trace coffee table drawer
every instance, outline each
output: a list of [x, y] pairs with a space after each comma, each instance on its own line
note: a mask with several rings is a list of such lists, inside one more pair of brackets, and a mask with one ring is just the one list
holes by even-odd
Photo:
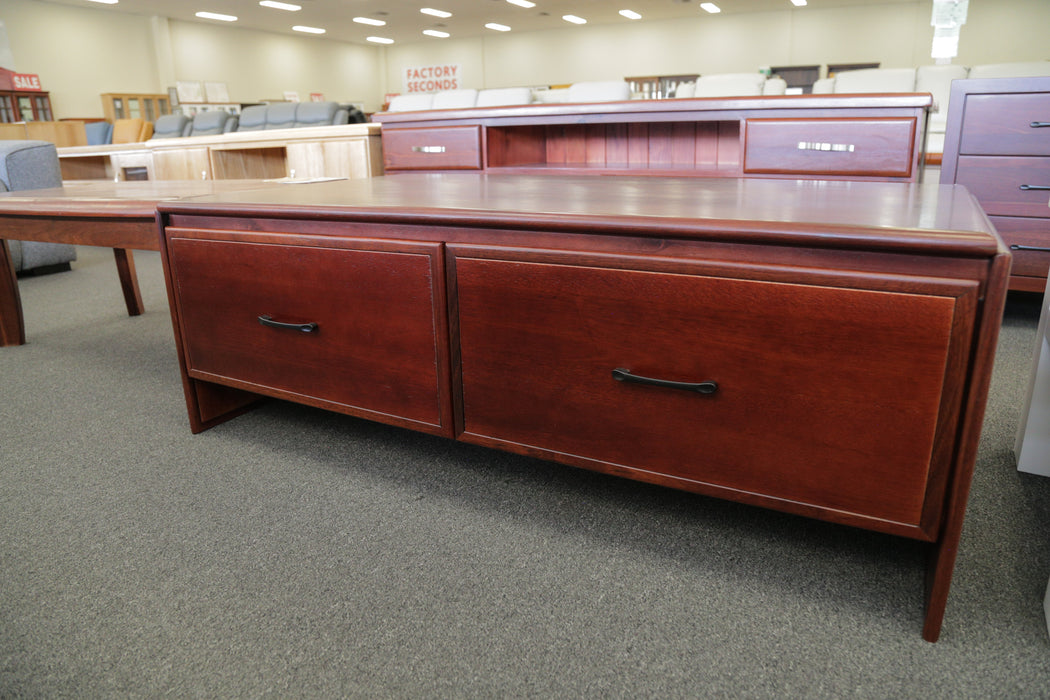
[[[869, 520], [868, 527], [927, 528], [921, 536], [929, 538], [950, 454], [942, 447], [951, 442], [955, 382], [959, 381], [958, 335], [965, 326], [957, 297], [933, 290], [914, 292], [924, 282], [913, 281], [906, 292], [728, 278], [490, 258], [454, 250], [461, 358], [463, 438], [589, 467], [699, 490], [747, 501], [756, 496], [824, 513], [837, 512]], [[973, 286], [961, 293], [973, 299]]]
[[1050, 219], [1015, 217], [989, 216], [1005, 244], [1012, 250], [1012, 275], [1046, 278], [1050, 267]]
[[1016, 94], [971, 94], [966, 96], [959, 152], [963, 154], [980, 155], [1050, 155], [1050, 93], [1020, 93]]
[[439, 329], [445, 322], [439, 299], [441, 244], [360, 242], [358, 247], [334, 248], [181, 238], [178, 231], [170, 231], [169, 253], [176, 307], [188, 376], [431, 432], [450, 434], [440, 397], [447, 394], [440, 359]]
[[399, 129], [385, 129], [382, 134], [384, 165], [387, 170], [471, 169], [480, 169], [482, 165], [480, 126], [434, 127]]
[[912, 118], [880, 118], [860, 119], [810, 118], [806, 119], [747, 119], [746, 126], [744, 172], [748, 174], [790, 174], [856, 176], [907, 178], [913, 174], [913, 146], [917, 121]]

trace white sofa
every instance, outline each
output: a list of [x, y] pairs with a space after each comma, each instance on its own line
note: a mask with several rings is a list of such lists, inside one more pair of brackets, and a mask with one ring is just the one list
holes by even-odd
[[978, 65], [969, 68], [955, 64], [921, 66], [917, 68], [882, 69], [866, 69], [842, 72], [833, 77], [819, 80], [813, 86], [813, 94], [928, 92], [934, 97], [934, 106], [931, 112], [927, 145], [927, 153], [942, 154], [944, 141], [951, 85], [952, 80], [961, 79], [1050, 76], [1050, 61], [1036, 61]]

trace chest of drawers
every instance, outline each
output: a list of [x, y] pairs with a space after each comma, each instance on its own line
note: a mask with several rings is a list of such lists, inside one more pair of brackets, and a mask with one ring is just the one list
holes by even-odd
[[191, 428], [197, 432], [229, 418], [265, 395], [615, 475], [919, 540], [930, 545], [930, 583], [924, 636], [933, 641], [939, 632], [972, 473], [1009, 267], [1009, 256], [973, 199], [963, 188], [885, 183], [563, 177], [445, 173], [289, 186], [161, 204], [165, 269]]
[[953, 80], [940, 182], [965, 185], [976, 197], [1014, 254], [1010, 289], [1043, 292], [1050, 267], [1050, 104], [1050, 78]]

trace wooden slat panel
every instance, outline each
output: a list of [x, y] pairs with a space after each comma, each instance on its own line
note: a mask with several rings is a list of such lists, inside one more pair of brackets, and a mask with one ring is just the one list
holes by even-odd
[[649, 167], [660, 166], [670, 166], [673, 162], [672, 125], [668, 123], [652, 123], [649, 129]]
[[609, 165], [620, 165], [628, 163], [628, 129], [626, 124], [621, 123], [619, 124], [609, 124], [606, 128], [606, 160]]
[[584, 128], [585, 156], [585, 163], [595, 165], [606, 165], [606, 125], [602, 124], [589, 125]]
[[628, 162], [631, 167], [646, 167], [649, 162], [649, 125], [645, 123], [632, 123], [628, 125]]

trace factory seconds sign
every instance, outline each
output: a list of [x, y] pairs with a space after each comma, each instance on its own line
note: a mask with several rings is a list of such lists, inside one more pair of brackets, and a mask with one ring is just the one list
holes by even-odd
[[434, 92], [444, 90], [458, 89], [462, 86], [460, 77], [461, 71], [461, 64], [439, 64], [435, 65], [410, 67], [404, 69], [403, 76], [404, 94]]

